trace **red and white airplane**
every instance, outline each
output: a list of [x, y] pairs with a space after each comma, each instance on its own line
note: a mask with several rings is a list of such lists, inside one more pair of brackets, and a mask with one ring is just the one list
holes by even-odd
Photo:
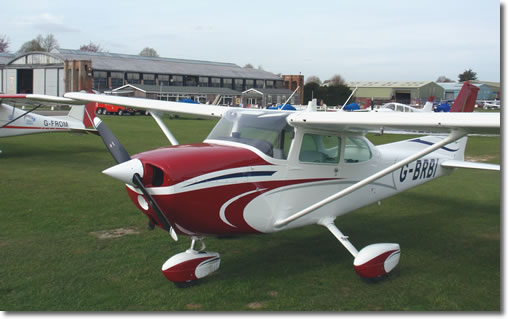
[[[203, 237], [230, 234], [270, 233], [315, 224], [325, 226], [354, 257], [353, 267], [360, 276], [374, 278], [388, 274], [399, 263], [400, 247], [395, 243], [372, 244], [358, 250], [335, 225], [336, 218], [350, 212], [452, 172], [456, 167], [499, 170], [499, 165], [464, 162], [464, 153], [468, 133], [500, 134], [500, 113], [471, 113], [478, 91], [466, 85], [454, 105], [452, 113], [391, 113], [323, 112], [256, 110], [79, 93], [66, 93], [65, 97], [76, 101], [106, 103], [149, 110], [173, 146], [165, 147], [130, 156], [113, 134], [98, 117], [93, 122], [117, 163], [103, 172], [126, 184], [126, 189], [134, 205], [148, 217], [151, 228], [157, 226], [168, 232], [175, 241], [181, 235], [191, 236], [190, 249], [170, 257], [162, 267], [163, 274], [178, 285], [184, 285], [206, 276], [218, 269], [221, 260], [218, 253], [204, 251]], [[199, 117], [219, 117], [220, 121], [202, 143], [181, 146], [160, 119], [160, 112], [195, 115]], [[387, 129], [425, 131], [435, 134], [382, 145], [375, 146], [365, 137], [365, 133]], [[196, 248], [197, 241], [201, 242], [201, 248]]]
[[[48, 96], [37, 94], [18, 94], [10, 95], [0, 94], [0, 137], [8, 137], [22, 135], [52, 132], [76, 132], [87, 133], [91, 132], [96, 133], [95, 129], [88, 128], [93, 126], [94, 110], [95, 103], [91, 103], [85, 106], [82, 102], [78, 102], [74, 100], [61, 97]], [[71, 109], [67, 116], [46, 116], [34, 113], [35, 110], [45, 104], [60, 104], [71, 105]], [[21, 103], [26, 106], [29, 105], [33, 106], [30, 110], [22, 110], [11, 105]]]

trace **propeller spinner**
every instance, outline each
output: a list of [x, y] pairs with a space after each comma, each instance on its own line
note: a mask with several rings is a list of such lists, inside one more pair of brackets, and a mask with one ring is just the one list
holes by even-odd
[[98, 117], [94, 117], [94, 125], [106, 146], [117, 163], [118, 164], [102, 172], [127, 184], [131, 184], [140, 189], [153, 209], [161, 223], [163, 228], [168, 231], [171, 237], [176, 241], [178, 240], [178, 236], [158, 205], [157, 203], [149, 193], [142, 182], [144, 171], [142, 162], [138, 159], [132, 159], [128, 153], [111, 131]]

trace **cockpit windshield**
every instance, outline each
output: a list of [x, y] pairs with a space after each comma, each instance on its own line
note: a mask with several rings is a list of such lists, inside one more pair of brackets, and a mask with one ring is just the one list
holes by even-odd
[[289, 126], [285, 118], [291, 113], [285, 112], [249, 111], [236, 110], [228, 110], [210, 133], [207, 139], [222, 140], [235, 142], [249, 145], [255, 147], [268, 156], [281, 159], [286, 159], [288, 154], [290, 145], [294, 135], [294, 131], [293, 127]]

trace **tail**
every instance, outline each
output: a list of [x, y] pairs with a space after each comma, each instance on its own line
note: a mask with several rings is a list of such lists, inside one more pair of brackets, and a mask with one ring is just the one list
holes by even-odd
[[422, 109], [422, 112], [432, 112], [433, 110], [433, 106], [434, 98], [435, 98], [434, 96], [430, 96], [429, 98]]
[[450, 112], [473, 112], [475, 107], [476, 99], [478, 94], [479, 88], [469, 83], [469, 81], [465, 81], [461, 89], [450, 110]]
[[83, 123], [85, 129], [92, 127], [93, 127], [93, 120], [95, 117], [95, 110], [96, 102], [91, 102], [85, 105], [77, 105], [71, 106], [71, 110], [68, 114], [69, 117]]

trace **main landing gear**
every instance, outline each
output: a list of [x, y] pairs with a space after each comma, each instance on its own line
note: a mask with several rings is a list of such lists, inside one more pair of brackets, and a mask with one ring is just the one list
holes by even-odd
[[369, 245], [358, 251], [347, 238], [335, 225], [333, 219], [329, 218], [321, 221], [319, 224], [326, 227], [343, 245], [353, 256], [355, 258], [353, 263], [356, 273], [362, 277], [372, 279], [382, 277], [394, 269], [398, 263], [400, 258], [400, 246], [396, 243], [381, 243]]
[[[217, 270], [220, 265], [220, 255], [215, 252], [205, 252], [204, 250], [206, 247], [201, 237], [192, 237], [191, 245], [189, 249], [184, 252], [174, 255], [165, 262], [162, 267], [162, 272], [167, 279], [175, 283], [179, 288], [189, 287], [195, 284], [198, 279], [205, 277]], [[201, 248], [198, 250], [194, 250], [196, 241], [201, 241]]]

